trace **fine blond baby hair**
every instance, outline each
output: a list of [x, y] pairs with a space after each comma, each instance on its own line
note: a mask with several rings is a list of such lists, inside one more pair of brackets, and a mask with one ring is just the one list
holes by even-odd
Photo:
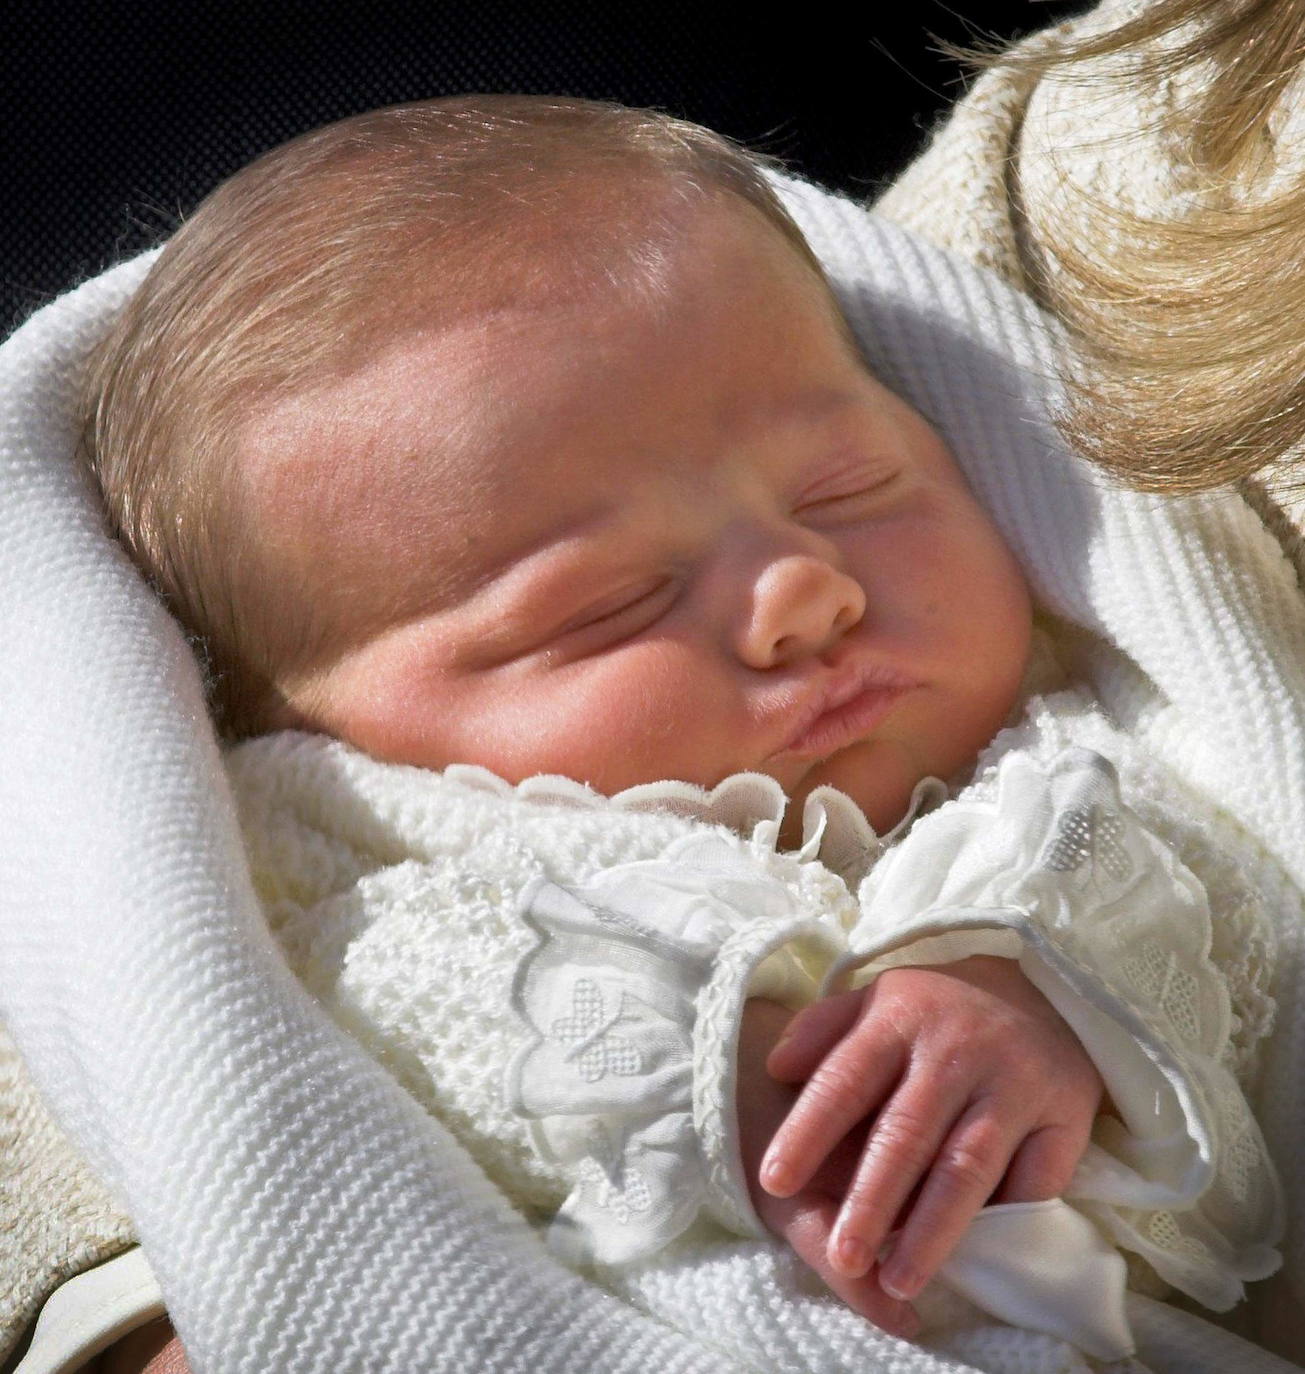
[[724, 194], [738, 199], [777, 227], [818, 274], [820, 267], [762, 173], [767, 160], [702, 127], [661, 114], [600, 102], [517, 96], [474, 96], [389, 107], [314, 131], [267, 153], [217, 188], [182, 225], [91, 360], [83, 400], [83, 451], [103, 495], [109, 526], [191, 637], [204, 663], [215, 720], [234, 739], [267, 729], [278, 704], [277, 675], [309, 669], [322, 641], [306, 589], [270, 586], [259, 565], [259, 534], [242, 515], [239, 441], [243, 426], [274, 401], [355, 364], [378, 342], [404, 328], [441, 323], [547, 290], [580, 297], [613, 281], [656, 300], [665, 246], [678, 221], [676, 209]]

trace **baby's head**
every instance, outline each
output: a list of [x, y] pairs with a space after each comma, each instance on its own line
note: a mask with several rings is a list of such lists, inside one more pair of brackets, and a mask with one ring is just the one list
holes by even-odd
[[116, 532], [206, 650], [221, 724], [234, 737], [292, 724], [342, 738], [380, 758], [432, 767], [475, 761], [514, 781], [536, 773], [566, 773], [607, 792], [665, 777], [711, 785], [738, 770], [771, 774], [798, 800], [825, 782], [848, 792], [881, 829], [900, 817], [915, 781], [964, 767], [997, 729], [1017, 695], [1028, 647], [1030, 605], [1020, 572], [932, 427], [867, 373], [817, 263], [750, 157], [709, 132], [649, 113], [583, 102], [480, 96], [382, 111], [325, 129], [271, 153], [221, 187], [178, 233], [94, 362], [87, 443]]

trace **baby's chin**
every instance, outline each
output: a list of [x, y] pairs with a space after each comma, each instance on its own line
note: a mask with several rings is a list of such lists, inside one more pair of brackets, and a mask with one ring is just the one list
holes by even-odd
[[802, 815], [807, 797], [819, 787], [828, 786], [846, 794], [861, 810], [877, 834], [884, 836], [905, 816], [916, 785], [928, 773], [902, 742], [890, 737], [858, 742], [813, 765], [797, 783], [789, 786], [790, 801], [781, 830], [781, 844], [787, 848], [800, 846], [802, 838]]

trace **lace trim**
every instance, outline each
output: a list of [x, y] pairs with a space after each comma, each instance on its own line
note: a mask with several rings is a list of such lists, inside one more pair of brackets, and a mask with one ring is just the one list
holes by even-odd
[[[777, 853], [780, 830], [789, 801], [780, 784], [768, 775], [747, 772], [732, 775], [710, 790], [684, 781], [665, 780], [638, 785], [608, 796], [570, 778], [558, 775], [536, 775], [514, 785], [481, 766], [457, 764], [444, 769], [441, 775], [447, 782], [506, 799], [572, 807], [586, 811], [665, 812], [707, 824], [720, 825], [750, 838], [754, 848]], [[802, 843], [793, 856], [801, 862], [818, 861], [852, 886], [861, 880], [884, 851], [904, 835], [913, 823], [947, 799], [947, 787], [937, 778], [925, 778], [914, 787], [904, 818], [881, 838], [852, 799], [831, 786], [814, 789], [803, 806]]]
[[444, 769], [441, 775], [448, 782], [504, 798], [572, 807], [583, 810], [668, 811], [681, 816], [742, 831], [751, 831], [757, 824], [773, 824], [777, 829], [783, 818], [788, 799], [778, 781], [760, 773], [735, 773], [710, 790], [687, 782], [668, 780], [634, 786], [609, 796], [571, 778], [559, 775], [536, 775], [514, 784], [480, 765], [454, 764]]
[[[431, 812], [457, 804], [458, 790], [511, 803], [622, 815], [659, 813], [728, 829], [749, 839], [755, 852], [768, 861], [779, 852], [779, 835], [789, 801], [778, 781], [759, 773], [735, 773], [710, 790], [684, 781], [664, 780], [636, 786], [608, 796], [568, 777], [541, 774], [513, 784], [479, 765], [453, 764], [441, 772], [379, 762], [339, 741], [293, 730], [238, 743], [225, 752], [224, 761], [243, 811], [254, 814], [256, 830], [266, 810], [291, 811], [304, 826], [318, 830], [365, 853], [393, 854], [395, 833], [410, 845], [424, 845]], [[814, 790], [803, 805], [802, 845], [784, 855], [800, 864], [817, 860], [851, 888], [857, 884], [885, 849], [897, 840], [917, 818], [946, 799], [946, 787], [935, 779], [924, 779], [914, 788], [905, 818], [881, 839], [851, 798], [829, 786]], [[338, 804], [340, 797], [361, 799], [361, 808]]]

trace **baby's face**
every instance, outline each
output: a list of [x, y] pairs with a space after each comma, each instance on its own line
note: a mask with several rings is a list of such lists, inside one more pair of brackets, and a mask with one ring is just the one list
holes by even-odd
[[826, 289], [775, 229], [747, 211], [702, 209], [670, 264], [670, 298], [657, 307], [615, 288], [595, 298], [504, 309], [447, 328], [404, 330], [351, 375], [277, 407], [246, 435], [256, 519], [264, 522], [273, 563], [291, 586], [308, 585], [335, 638], [315, 670], [281, 683], [289, 722], [328, 732], [379, 758], [432, 768], [473, 761], [514, 782], [538, 773], [567, 774], [605, 793], [668, 777], [709, 786], [740, 770], [770, 774], [798, 801], [821, 783], [846, 791], [881, 831], [900, 818], [916, 781], [966, 766], [1000, 726], [1017, 694], [1028, 650], [1031, 605], [1019, 570], [940, 439], [924, 419], [870, 376], [843, 336]]

